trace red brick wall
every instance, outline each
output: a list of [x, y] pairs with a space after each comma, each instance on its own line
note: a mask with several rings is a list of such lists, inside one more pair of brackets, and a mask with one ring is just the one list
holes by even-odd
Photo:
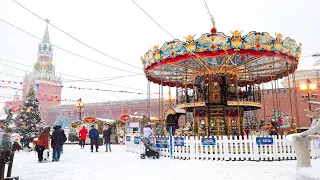
[[[301, 100], [302, 99], [302, 95], [306, 96], [308, 94], [305, 92], [301, 92], [298, 88], [297, 93], [297, 103], [295, 103], [294, 91], [292, 90], [291, 96], [293, 116], [296, 119], [297, 127], [299, 123], [301, 128], [308, 128], [311, 124], [310, 120], [311, 119], [306, 116], [306, 111], [305, 113], [304, 109], [309, 109], [308, 104], [308, 103]], [[291, 114], [290, 102], [290, 98], [288, 89], [277, 89], [281, 92], [278, 95], [278, 102], [280, 99], [280, 107], [277, 109], [280, 109], [283, 114]], [[262, 102], [264, 98], [265, 103], [263, 101], [261, 106], [265, 105], [265, 112], [266, 116], [271, 116], [273, 108], [272, 92], [269, 90], [269, 95], [267, 92], [268, 90], [264, 90], [264, 97], [263, 99], [262, 97]], [[264, 119], [264, 107], [261, 108], [263, 109], [258, 110], [257, 113], [258, 119]], [[313, 94], [317, 94], [318, 96], [314, 101], [319, 101], [319, 94], [320, 95], [319, 91], [314, 91], [309, 93], [312, 95]], [[276, 96], [275, 91], [273, 95], [275, 107], [277, 107], [276, 104]], [[316, 106], [312, 105], [311, 109], [315, 109], [319, 107], [320, 106]], [[298, 119], [297, 116], [296, 109], [296, 105], [298, 109], [298, 114], [299, 118]], [[299, 119], [299, 122], [297, 122], [298, 120]]]

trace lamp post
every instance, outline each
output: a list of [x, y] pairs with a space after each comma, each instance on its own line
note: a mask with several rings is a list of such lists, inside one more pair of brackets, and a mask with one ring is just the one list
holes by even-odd
[[[310, 112], [311, 110], [311, 103], [309, 103], [310, 99], [310, 91], [315, 90], [316, 90], [317, 86], [316, 84], [312, 83], [311, 82], [308, 78], [307, 81], [307, 83], [305, 84], [300, 85], [300, 90], [305, 91], [307, 91], [307, 97], [302, 99], [304, 101], [308, 101], [309, 109]], [[312, 123], [312, 118], [310, 118], [310, 119]]]
[[76, 107], [79, 108], [79, 118], [82, 123], [82, 118], [81, 115], [83, 106], [84, 108], [84, 104], [81, 99], [81, 97], [78, 101], [77, 99]]

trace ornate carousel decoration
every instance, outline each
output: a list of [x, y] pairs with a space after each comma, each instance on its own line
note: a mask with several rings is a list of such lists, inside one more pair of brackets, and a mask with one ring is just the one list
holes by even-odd
[[[212, 18], [213, 27], [210, 32], [202, 35], [197, 39], [195, 35], [186, 36], [184, 41], [177, 39], [166, 42], [161, 46], [154, 46], [152, 50], [147, 51], [141, 58], [142, 65], [147, 79], [151, 82], [165, 86], [173, 87], [177, 87], [176, 100], [176, 108], [185, 109], [185, 113], [192, 113], [193, 117], [191, 122], [194, 132], [200, 132], [199, 127], [204, 127], [202, 135], [244, 135], [244, 112], [261, 108], [261, 93], [259, 84], [265, 83], [285, 77], [292, 73], [296, 70], [300, 57], [302, 44], [288, 37], [284, 38], [282, 34], [276, 33], [272, 36], [266, 32], [260, 32], [252, 31], [246, 34], [238, 30], [231, 31], [231, 35], [227, 35], [222, 32], [218, 32], [216, 28], [214, 19]], [[165, 122], [170, 121], [170, 126], [174, 129], [178, 129], [178, 119], [173, 117], [172, 119], [164, 119]]]

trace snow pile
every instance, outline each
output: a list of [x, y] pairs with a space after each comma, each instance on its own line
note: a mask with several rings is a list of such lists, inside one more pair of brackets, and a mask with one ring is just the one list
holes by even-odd
[[301, 178], [299, 179], [314, 180], [320, 180], [320, 178], [319, 169], [309, 168], [299, 168], [297, 172], [297, 175]]
[[[144, 179], [161, 180], [167, 179], [182, 180], [208, 179], [225, 180], [273, 180], [277, 179], [282, 180], [295, 180], [297, 176], [296, 169], [296, 161], [253, 162], [247, 161], [212, 161], [190, 160], [187, 161], [175, 159], [161, 158], [159, 160], [149, 159], [141, 160], [139, 154], [131, 153], [125, 151], [125, 146], [111, 145], [112, 152], [104, 152], [105, 147], [100, 145], [98, 154], [95, 152], [91, 153], [88, 146], [81, 150], [79, 145], [64, 145], [64, 152], [61, 157], [60, 162], [37, 163], [37, 155], [33, 152], [28, 153], [20, 151], [15, 154], [15, 159], [12, 176], [19, 176], [21, 180], [40, 180], [44, 179], [57, 180], [118, 180], [122, 179], [127, 180], [140, 180]], [[313, 168], [320, 170], [320, 160], [312, 160]]]

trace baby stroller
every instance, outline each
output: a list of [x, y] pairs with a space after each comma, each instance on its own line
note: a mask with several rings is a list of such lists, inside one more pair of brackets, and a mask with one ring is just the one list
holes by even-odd
[[145, 149], [144, 153], [141, 153], [140, 156], [141, 159], [145, 159], [145, 157], [149, 157], [148, 158], [152, 157], [154, 159], [159, 159], [160, 155], [158, 150], [151, 142], [149, 138], [141, 138], [141, 140], [143, 143], [145, 147]]

